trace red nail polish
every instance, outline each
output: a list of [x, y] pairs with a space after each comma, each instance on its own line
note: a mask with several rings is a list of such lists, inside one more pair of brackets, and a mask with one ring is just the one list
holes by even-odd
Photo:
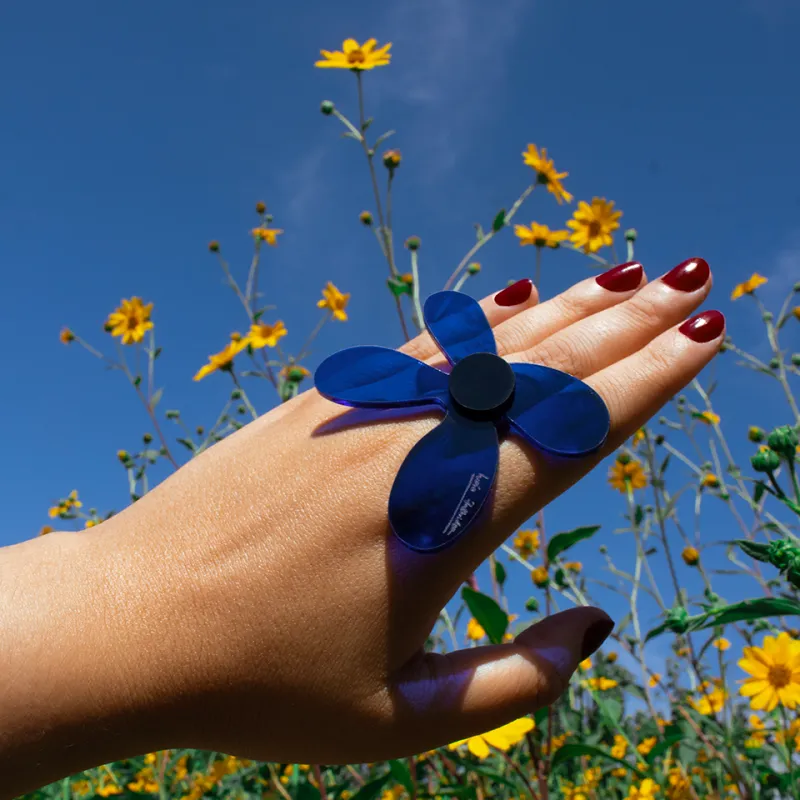
[[498, 305], [506, 307], [518, 305], [528, 300], [532, 292], [533, 284], [530, 279], [521, 279], [498, 293], [494, 299]]
[[637, 262], [628, 262], [617, 266], [597, 276], [595, 281], [602, 287], [613, 292], [624, 292], [631, 291], [639, 286], [642, 277], [643, 271], [642, 265]]
[[709, 310], [701, 313], [689, 319], [680, 326], [679, 331], [695, 342], [700, 343], [706, 343], [718, 338], [725, 328], [725, 319], [723, 314], [716, 310]]
[[683, 262], [664, 275], [661, 280], [673, 289], [685, 292], [691, 292], [700, 289], [708, 280], [710, 273], [709, 266], [704, 259], [697, 257]]

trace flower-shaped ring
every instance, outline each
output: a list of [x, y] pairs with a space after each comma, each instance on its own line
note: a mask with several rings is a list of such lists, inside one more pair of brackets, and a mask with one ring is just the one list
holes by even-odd
[[359, 346], [341, 350], [322, 361], [314, 375], [316, 388], [324, 397], [343, 405], [362, 408], [437, 406], [447, 414], [437, 427], [420, 439], [408, 453], [394, 480], [388, 503], [388, 516], [393, 532], [407, 547], [419, 552], [434, 552], [452, 544], [469, 529], [483, 507], [495, 481], [499, 458], [499, 440], [509, 431], [540, 450], [561, 457], [580, 457], [596, 451], [605, 441], [610, 425], [608, 409], [600, 396], [584, 382], [564, 372], [538, 364], [508, 362], [498, 356], [492, 329], [477, 301], [461, 292], [443, 291], [430, 296], [423, 307], [426, 328], [453, 367], [449, 374], [396, 350], [377, 346]]

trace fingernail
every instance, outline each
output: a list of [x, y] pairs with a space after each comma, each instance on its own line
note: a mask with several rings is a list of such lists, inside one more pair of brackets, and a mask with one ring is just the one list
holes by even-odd
[[608, 637], [613, 630], [614, 626], [614, 621], [609, 618], [598, 620], [591, 624], [585, 632], [582, 644], [581, 655], [582, 660], [588, 657], [598, 649]]
[[683, 262], [664, 275], [661, 280], [673, 289], [685, 292], [692, 292], [704, 286], [710, 274], [709, 266], [704, 259], [697, 257]]
[[613, 292], [624, 292], [631, 291], [639, 286], [643, 273], [643, 269], [640, 263], [633, 261], [616, 266], [609, 270], [597, 276], [595, 281], [602, 287]]
[[701, 313], [689, 319], [680, 326], [679, 331], [695, 342], [700, 343], [706, 343], [715, 339], [720, 336], [725, 327], [725, 319], [723, 314], [716, 310], [709, 310]]
[[494, 298], [496, 304], [505, 307], [514, 306], [522, 303], [528, 300], [532, 293], [533, 283], [531, 279], [521, 279], [498, 293]]

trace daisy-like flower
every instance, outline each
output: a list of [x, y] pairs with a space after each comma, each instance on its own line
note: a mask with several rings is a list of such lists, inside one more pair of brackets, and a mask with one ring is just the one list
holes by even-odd
[[360, 45], [355, 39], [348, 39], [343, 42], [342, 51], [331, 51], [321, 50], [322, 60], [315, 62], [315, 67], [326, 68], [337, 68], [350, 69], [356, 71], [370, 70], [378, 66], [389, 65], [391, 58], [390, 50], [391, 42], [376, 50], [377, 40], [373, 38]]
[[209, 356], [209, 363], [203, 366], [196, 374], [192, 380], [198, 381], [217, 370], [227, 371], [231, 370], [234, 358], [239, 353], [247, 347], [249, 338], [245, 337], [235, 341], [233, 339], [223, 350], [218, 353]]
[[640, 754], [644, 756], [648, 755], [653, 748], [657, 742], [657, 737], [647, 737], [637, 746], [637, 750]]
[[701, 485], [707, 488], [718, 488], [720, 484], [719, 478], [712, 473], [707, 473], [702, 476], [700, 481]]
[[123, 299], [119, 308], [110, 314], [106, 323], [106, 328], [111, 335], [121, 337], [122, 344], [126, 345], [141, 342], [146, 332], [155, 326], [150, 318], [154, 303], [144, 305], [139, 297], [133, 297], [129, 300]]
[[719, 713], [724, 706], [727, 695], [725, 691], [720, 687], [716, 687], [712, 692], [707, 692], [697, 699], [689, 698], [689, 704], [699, 713], [703, 715], [709, 715]]
[[448, 750], [455, 750], [465, 742], [471, 754], [480, 759], [484, 759], [490, 755], [490, 746], [506, 751], [511, 747], [521, 741], [525, 735], [535, 727], [534, 720], [528, 717], [524, 717], [485, 733], [454, 742], [448, 745]]
[[266, 242], [269, 246], [277, 246], [277, 236], [285, 232], [281, 229], [272, 229], [264, 227], [259, 227], [252, 229], [251, 233], [257, 240]]
[[720, 420], [721, 420], [720, 416], [713, 412], [709, 411], [699, 412], [695, 417], [698, 420], [710, 425], [719, 424]]
[[717, 649], [722, 652], [727, 651], [731, 647], [731, 643], [727, 639], [723, 637], [719, 637], [712, 642], [712, 645]]
[[628, 485], [632, 489], [640, 489], [647, 486], [647, 477], [642, 465], [638, 460], [632, 459], [624, 462], [617, 459], [609, 470], [608, 481], [611, 487], [622, 493], [627, 493]]
[[475, 618], [471, 618], [468, 622], [466, 636], [472, 641], [478, 641], [486, 636], [485, 630]]
[[612, 757], [620, 759], [626, 755], [628, 745], [626, 739], [620, 735], [614, 735], [614, 743], [610, 750]]
[[735, 300], [747, 294], [752, 294], [760, 286], [767, 283], [768, 279], [757, 273], [753, 273], [750, 278], [742, 283], [736, 285], [731, 295], [731, 300]]
[[521, 246], [532, 245], [539, 248], [548, 247], [554, 249], [558, 248], [560, 243], [570, 237], [569, 231], [565, 230], [552, 230], [546, 225], [533, 221], [529, 227], [521, 224], [515, 225], [514, 230], [515, 235], [519, 238]]
[[776, 637], [766, 636], [761, 647], [744, 647], [743, 657], [738, 663], [741, 668], [750, 675], [744, 681], [739, 693], [750, 698], [750, 705], [753, 710], [761, 710], [770, 713], [779, 703], [789, 709], [795, 709], [800, 703], [800, 642], [784, 630]]
[[654, 780], [648, 778], [643, 780], [639, 787], [631, 786], [626, 800], [652, 800], [660, 789]]
[[569, 782], [564, 782], [562, 786], [561, 786], [562, 800], [589, 800], [587, 787], [581, 785], [576, 786]]
[[634, 434], [632, 438], [632, 443], [633, 447], [635, 447], [646, 439], [646, 433], [644, 429], [640, 427]]
[[316, 305], [320, 308], [326, 308], [332, 313], [334, 318], [341, 321], [347, 321], [346, 307], [349, 301], [350, 293], [341, 293], [335, 285], [330, 280], [322, 291], [323, 297]]
[[537, 174], [537, 182], [546, 185], [547, 189], [553, 194], [560, 205], [564, 200], [569, 204], [574, 197], [564, 189], [561, 180], [569, 175], [565, 172], [560, 174], [556, 169], [553, 160], [547, 158], [546, 148], [542, 148], [541, 153], [535, 144], [529, 144], [527, 150], [522, 155], [525, 164], [533, 168]]
[[653, 673], [650, 677], [648, 682], [651, 689], [658, 686], [661, 680], [662, 676], [658, 673]]
[[579, 663], [579, 668], [583, 671], [589, 671], [592, 667], [592, 663], [591, 658], [587, 658]]
[[524, 557], [531, 555], [539, 550], [540, 542], [539, 530], [535, 529], [524, 529], [518, 531], [513, 544], [518, 553]]
[[585, 253], [594, 253], [604, 246], [610, 246], [612, 242], [612, 232], [619, 228], [619, 219], [623, 212], [614, 209], [614, 202], [603, 198], [593, 197], [591, 204], [581, 200], [572, 218], [566, 223], [573, 231], [570, 237], [571, 242], [577, 247], [583, 248]]
[[260, 349], [266, 347], [275, 347], [279, 339], [287, 335], [287, 329], [282, 321], [278, 320], [272, 325], [261, 323], [252, 324], [247, 337], [251, 346], [255, 349]]
[[604, 677], [594, 677], [582, 682], [589, 689], [596, 691], [605, 691], [617, 687], [618, 681]]
[[52, 518], [60, 517], [75, 509], [82, 507], [82, 503], [78, 498], [77, 490], [73, 490], [67, 497], [59, 502], [58, 505], [51, 507], [48, 512], [48, 515]]
[[547, 586], [549, 579], [548, 570], [543, 566], [536, 566], [531, 572], [531, 579], [536, 586], [540, 588]]
[[69, 344], [75, 340], [75, 335], [69, 328], [65, 327], [61, 329], [59, 336], [60, 342], [64, 344]]

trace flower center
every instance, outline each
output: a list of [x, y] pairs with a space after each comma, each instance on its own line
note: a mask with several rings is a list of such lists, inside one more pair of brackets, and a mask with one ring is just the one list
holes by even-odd
[[596, 221], [589, 222], [589, 233], [590, 237], [597, 237], [600, 235], [601, 229], [600, 223]]
[[784, 665], [774, 665], [769, 668], [768, 675], [769, 683], [776, 688], [782, 688], [790, 684], [792, 678], [792, 674], [788, 667]]
[[364, 63], [366, 59], [365, 55], [361, 49], [355, 49], [348, 53], [347, 56], [348, 63], [353, 64], [359, 64]]
[[510, 365], [503, 359], [491, 353], [484, 352], [469, 355], [456, 364], [451, 373], [449, 383], [449, 392], [457, 410], [467, 417], [474, 420], [498, 420], [510, 407], [513, 401], [515, 385], [515, 375]]
[[133, 330], [137, 328], [139, 323], [137, 315], [129, 315], [127, 321], [127, 326], [128, 330]]

